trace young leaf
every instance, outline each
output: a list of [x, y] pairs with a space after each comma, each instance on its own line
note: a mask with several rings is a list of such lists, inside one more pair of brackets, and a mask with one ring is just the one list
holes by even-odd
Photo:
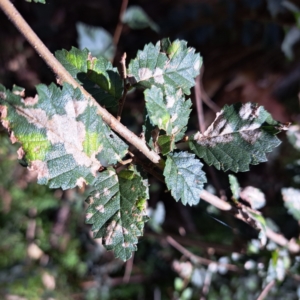
[[275, 135], [282, 129], [280, 124], [272, 119], [271, 115], [262, 107], [258, 107], [256, 104], [250, 103], [242, 104], [238, 103], [233, 105], [224, 107], [221, 112], [217, 113], [216, 119], [203, 134], [199, 132], [193, 136], [189, 144], [192, 151], [199, 157], [204, 159], [206, 163], [224, 171], [231, 170], [235, 172], [242, 171], [240, 172], [249, 171], [249, 164], [256, 165], [267, 160], [265, 153], [270, 152], [281, 143]]
[[135, 29], [143, 29], [149, 27], [154, 31], [158, 32], [159, 28], [157, 24], [151, 20], [151, 19], [146, 13], [140, 6], [132, 5], [127, 9], [122, 18], [122, 22], [128, 25], [130, 28]]
[[233, 195], [233, 197], [236, 201], [237, 200], [239, 199], [240, 187], [240, 186], [236, 177], [236, 176], [230, 174], [228, 177], [229, 177], [230, 188]]
[[284, 202], [285, 207], [287, 208], [289, 213], [297, 220], [300, 221], [300, 191], [299, 189], [289, 188], [284, 188], [281, 190]]
[[82, 84], [87, 91], [103, 106], [108, 108], [118, 106], [118, 100], [122, 97], [123, 89], [123, 81], [120, 77], [116, 68], [114, 68], [110, 62], [103, 57], [94, 58], [90, 56], [87, 49], [80, 50], [74, 47], [70, 51], [64, 50], [56, 51], [55, 56], [73, 77]]
[[181, 199], [181, 201], [185, 206], [186, 204], [193, 205], [197, 204], [200, 200], [200, 194], [203, 189], [203, 186], [206, 181], [206, 177], [202, 169], [203, 164], [197, 159], [194, 159], [195, 155], [191, 154], [187, 152], [181, 152], [177, 153], [171, 153], [167, 156], [166, 165], [164, 171], [164, 175], [167, 186], [175, 200], [178, 201]]
[[181, 90], [176, 90], [170, 86], [166, 86], [165, 95], [163, 93], [161, 89], [154, 86], [150, 89], [146, 89], [144, 93], [145, 94], [146, 108], [146, 121], [150, 120], [151, 122], [150, 126], [147, 126], [147, 121], [145, 128], [145, 135], [149, 137], [149, 129], [151, 133], [155, 127], [152, 126], [157, 126], [159, 130], [164, 130], [166, 134], [158, 135], [157, 142], [161, 153], [166, 154], [173, 150], [175, 147], [175, 142], [180, 140], [184, 136], [189, 117], [191, 104], [190, 98], [186, 102]]
[[137, 57], [130, 62], [128, 69], [128, 78], [131, 84], [140, 86], [145, 88], [149, 88], [154, 85], [154, 86], [162, 88], [164, 90], [166, 85], [169, 85], [176, 89], [182, 89], [183, 93], [190, 95], [190, 88], [194, 86], [195, 82], [194, 78], [199, 74], [202, 61], [199, 54], [195, 54], [195, 49], [187, 47], [187, 42], [176, 40], [165, 50], [165, 43], [158, 42], [155, 46], [151, 44], [146, 45], [142, 51], [138, 51]]
[[116, 50], [113, 42], [113, 38], [110, 33], [105, 30], [105, 29], [101, 27], [97, 27], [88, 25], [81, 22], [77, 22], [76, 27], [78, 35], [78, 44], [80, 49], [84, 49], [86, 48], [90, 50], [92, 56], [97, 57], [103, 56], [108, 60], [113, 60], [114, 55]]
[[9, 132], [12, 143], [18, 142], [22, 145], [18, 152], [19, 159], [24, 159], [30, 170], [37, 171], [39, 184], [48, 184], [52, 188], [58, 188], [67, 189], [87, 183], [92, 183], [100, 167], [115, 163], [123, 157], [127, 150], [127, 145], [111, 131], [98, 114], [96, 106], [84, 98], [79, 89], [74, 89], [70, 84], [64, 84], [62, 90], [53, 83], [49, 87], [42, 85], [37, 86], [38, 95], [33, 98], [29, 97], [24, 99], [20, 98], [20, 91], [15, 89], [12, 93], [0, 85], [0, 107], [2, 123]]
[[94, 233], [94, 238], [102, 238], [103, 245], [108, 250], [113, 250], [116, 257], [126, 261], [131, 257], [132, 251], [136, 251], [136, 245], [138, 241], [137, 237], [142, 235], [144, 224], [148, 218], [146, 214], [146, 201], [148, 198], [148, 184], [134, 168], [120, 171], [117, 175], [114, 169], [108, 167], [108, 170], [100, 173], [93, 183], [94, 190], [86, 201], [89, 205], [86, 217], [88, 224], [92, 224], [92, 230]]

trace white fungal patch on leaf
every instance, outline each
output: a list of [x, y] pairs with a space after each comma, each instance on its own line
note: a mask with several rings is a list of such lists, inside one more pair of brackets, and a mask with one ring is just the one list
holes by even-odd
[[87, 183], [85, 179], [82, 177], [81, 177], [77, 179], [76, 182], [76, 186], [79, 186], [80, 188], [84, 186], [83, 185]]
[[[1, 105], [0, 106], [0, 112], [1, 118], [5, 119], [7, 116], [7, 106]], [[5, 120], [2, 120], [2, 124], [3, 122]], [[8, 127], [3, 126], [6, 128]]]
[[17, 156], [19, 160], [23, 159], [23, 158], [25, 155], [24, 149], [21, 147], [17, 150]]
[[154, 81], [159, 84], [164, 84], [163, 71], [162, 69], [158, 68], [157, 67], [154, 71], [153, 78], [154, 76]]
[[152, 73], [152, 71], [148, 68], [140, 68], [138, 71], [139, 80], [142, 81], [147, 80], [153, 76]]
[[244, 120], [250, 120], [258, 117], [261, 109], [262, 109], [262, 107], [258, 107], [257, 104], [251, 103], [246, 103], [244, 104], [243, 104], [239, 111], [239, 116]]
[[98, 212], [102, 213], [106, 212], [105, 211], [104, 205], [100, 205], [96, 207], [95, 207]]
[[24, 99], [21, 99], [21, 103], [22, 101], [25, 105], [26, 106], [33, 106], [38, 103], [39, 98], [37, 94], [36, 93], [35, 97], [28, 97]]
[[242, 138], [249, 143], [252, 144], [256, 143], [259, 139], [262, 133], [258, 127], [257, 129], [241, 130], [240, 133]]
[[170, 122], [171, 120], [171, 122], [175, 122], [175, 121], [178, 117], [177, 113], [175, 113], [171, 118]]
[[86, 216], [86, 220], [88, 220], [92, 218], [93, 214], [91, 213], [87, 213]]
[[48, 117], [46, 113], [43, 109], [36, 108], [36, 109], [31, 108], [27, 108], [17, 107], [16, 110], [17, 113], [27, 119], [28, 123], [33, 124], [39, 129], [47, 127], [48, 119]]
[[45, 178], [49, 178], [49, 170], [47, 164], [48, 163], [43, 161], [37, 160], [31, 162], [29, 167], [27, 168], [31, 171], [33, 171], [37, 172], [37, 178], [40, 179]]
[[168, 95], [167, 97], [166, 95], [166, 100], [167, 102], [166, 107], [168, 108], [172, 108], [174, 105], [176, 100], [174, 96], [172, 96]]
[[104, 196], [108, 196], [110, 194], [110, 190], [108, 188], [104, 188], [103, 193]]

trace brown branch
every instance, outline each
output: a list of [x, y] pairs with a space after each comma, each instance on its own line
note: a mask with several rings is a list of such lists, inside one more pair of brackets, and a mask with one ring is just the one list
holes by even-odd
[[275, 285], [276, 281], [274, 280], [272, 280], [272, 281], [268, 283], [262, 292], [257, 299], [257, 300], [261, 300], [265, 299], [265, 298], [268, 294], [272, 287]]
[[126, 57], [127, 57], [126, 53], [124, 53], [121, 58], [120, 63], [121, 67], [120, 68], [120, 73], [123, 80], [124, 90], [123, 89], [123, 94], [120, 100], [119, 101], [118, 111], [117, 116], [117, 120], [120, 121], [125, 101], [127, 95], [128, 89], [126, 81], [127, 76], [126, 67]]
[[200, 74], [196, 77], [195, 86], [195, 98], [197, 113], [198, 122], [200, 131], [202, 133], [206, 132], [205, 131], [205, 127], [204, 116], [202, 100], [201, 85], [200, 81], [201, 79], [201, 74]]
[[53, 55], [34, 32], [24, 19], [9, 0], [0, 0], [0, 7], [17, 28], [33, 47], [46, 63], [58, 77], [60, 83], [67, 82], [75, 88], [79, 89], [87, 99], [91, 99], [96, 107], [97, 105], [97, 112], [102, 118], [111, 128], [113, 130], [119, 134], [127, 141], [137, 148], [140, 151], [149, 159], [154, 163], [160, 165], [160, 156], [156, 153], [148, 148], [145, 142], [129, 130], [114, 117], [105, 109], [99, 105], [95, 99], [73, 78], [69, 73]]
[[115, 46], [117, 47], [122, 31], [123, 27], [123, 23], [122, 21], [123, 15], [127, 8], [128, 4], [128, 0], [122, 0], [122, 3], [120, 11], [118, 23], [114, 34], [113, 41]]
[[166, 239], [168, 243], [184, 255], [188, 258], [193, 262], [199, 264], [205, 265], [209, 265], [212, 263], [214, 263], [218, 265], [219, 266], [223, 266], [227, 268], [228, 270], [236, 272], [240, 272], [241, 270], [236, 266], [232, 264], [228, 264], [212, 261], [212, 260], [201, 257], [194, 254], [185, 248], [176, 241], [170, 236], [167, 236]]
[[134, 253], [136, 252], [132, 252], [132, 256], [126, 263], [125, 272], [123, 277], [123, 281], [124, 283], [128, 283], [130, 280], [131, 275], [132, 271], [134, 258]]

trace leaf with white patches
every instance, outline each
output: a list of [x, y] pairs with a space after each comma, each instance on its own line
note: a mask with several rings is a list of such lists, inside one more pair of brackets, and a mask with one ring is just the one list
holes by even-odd
[[206, 177], [202, 169], [203, 164], [199, 160], [194, 158], [196, 156], [187, 152], [181, 152], [177, 153], [171, 153], [167, 156], [166, 165], [164, 171], [164, 175], [166, 184], [172, 195], [177, 202], [181, 199], [182, 204], [196, 205], [200, 200], [200, 194], [203, 189], [203, 186], [206, 181]]
[[38, 183], [47, 184], [52, 188], [59, 188], [66, 189], [92, 182], [96, 176], [100, 167], [115, 163], [123, 157], [127, 150], [127, 145], [117, 136], [108, 127], [97, 113], [97, 108], [90, 100], [86, 100], [79, 89], [74, 89], [70, 84], [64, 84], [62, 89], [53, 84], [48, 87], [42, 84], [37, 86], [38, 96], [22, 99], [18, 90], [11, 92], [0, 85], [0, 107], [2, 124], [10, 133], [11, 141], [20, 143], [21, 147], [18, 151], [18, 158], [22, 160], [28, 165], [29, 169], [37, 172]]
[[96, 58], [91, 56], [87, 49], [80, 50], [74, 47], [70, 51], [64, 50], [56, 51], [55, 56], [75, 79], [82, 84], [85, 89], [103, 106], [108, 108], [118, 106], [118, 100], [122, 97], [123, 89], [123, 81], [119, 75], [117, 68], [113, 68], [112, 64], [106, 59], [100, 56]]
[[176, 89], [180, 89], [189, 96], [191, 87], [195, 86], [195, 77], [199, 74], [202, 60], [199, 54], [195, 54], [195, 49], [187, 47], [187, 43], [184, 41], [177, 40], [172, 43], [167, 43], [163, 40], [155, 45], [151, 44], [146, 45], [142, 51], [138, 51], [137, 57], [130, 62], [128, 69], [128, 78], [131, 84], [143, 87], [144, 88], [149, 88], [154, 85], [154, 86], [162, 88], [164, 90], [166, 85], [169, 85]]
[[146, 200], [149, 198], [148, 193], [148, 185], [147, 180], [144, 180], [134, 167], [132, 167], [117, 174], [112, 168], [100, 173], [93, 183], [94, 190], [86, 200], [89, 205], [87, 212], [86, 219], [88, 224], [92, 224], [92, 230], [94, 233], [94, 238], [102, 238], [102, 242], [105, 248], [114, 252], [115, 256], [125, 261], [131, 257], [133, 251], [137, 250], [136, 245], [138, 241], [138, 236], [142, 236], [144, 224], [148, 219], [146, 212]]
[[283, 188], [281, 191], [283, 198], [285, 207], [287, 208], [289, 213], [297, 220], [300, 221], [300, 191], [299, 189], [291, 188]]
[[[146, 120], [150, 120], [151, 124], [161, 130], [165, 131], [167, 135], [162, 134], [158, 135], [158, 141], [160, 138], [160, 146], [164, 143], [166, 147], [166, 139], [169, 138], [169, 151], [165, 146], [163, 151], [159, 151], [165, 155], [175, 148], [175, 142], [181, 140], [185, 133], [189, 117], [191, 104], [191, 99], [185, 100], [181, 90], [176, 90], [170, 86], [166, 86], [165, 93], [159, 88], [154, 86], [150, 89], [146, 89], [144, 93], [145, 94], [146, 108]], [[153, 132], [153, 127], [146, 124], [145, 130], [148, 131], [144, 133], [149, 137], [149, 131]], [[157, 142], [153, 140], [153, 144]]]
[[264, 108], [252, 103], [241, 104], [237, 104], [226, 106], [218, 113], [215, 120], [203, 134], [199, 132], [192, 137], [189, 144], [191, 149], [199, 158], [203, 158], [207, 164], [214, 165], [217, 169], [221, 169], [225, 171], [230, 170], [235, 172], [242, 171], [240, 172], [248, 171], [250, 164], [256, 165], [267, 160], [265, 153], [270, 152], [281, 143], [275, 135], [282, 130], [281, 124], [273, 120], [270, 114]]

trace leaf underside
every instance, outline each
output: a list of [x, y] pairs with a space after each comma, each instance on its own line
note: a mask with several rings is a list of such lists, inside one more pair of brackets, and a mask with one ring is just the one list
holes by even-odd
[[37, 86], [38, 95], [34, 98], [29, 97], [24, 99], [20, 96], [20, 89], [14, 89], [12, 93], [0, 85], [0, 103], [2, 124], [6, 127], [10, 134], [11, 141], [20, 143], [21, 147], [18, 151], [18, 158], [23, 160], [28, 165], [30, 170], [36, 171], [38, 176], [38, 183], [47, 184], [52, 188], [58, 188], [67, 189], [87, 183], [91, 183], [95, 178], [100, 167], [116, 163], [125, 155], [128, 146], [115, 134], [109, 128], [97, 113], [97, 108], [91, 101], [84, 98], [79, 89], [74, 89], [70, 84], [64, 84], [62, 89], [53, 84], [48, 87], [42, 84]]
[[113, 68], [112, 64], [108, 60], [103, 57], [99, 56], [97, 58], [89, 56], [89, 51], [86, 49], [80, 50], [74, 47], [70, 51], [64, 50], [56, 51], [55, 56], [72, 76], [74, 78], [96, 99], [99, 104], [107, 108], [118, 106], [118, 100], [122, 97], [123, 89], [123, 81], [118, 73], [117, 68]]
[[203, 134], [199, 132], [193, 136], [189, 144], [191, 149], [198, 157], [203, 158], [208, 165], [214, 165], [217, 169], [221, 169], [225, 171], [230, 170], [236, 172], [240, 172], [248, 171], [250, 164], [256, 165], [267, 160], [265, 153], [270, 152], [281, 143], [275, 135], [280, 131], [280, 124], [272, 119], [271, 115], [262, 107], [258, 107], [256, 104], [250, 103], [243, 104], [237, 103], [237, 104], [226, 106], [218, 113], [215, 120]]
[[137, 237], [142, 235], [144, 224], [148, 219], [146, 212], [146, 201], [148, 198], [148, 185], [146, 180], [144, 180], [135, 168], [124, 170], [117, 174], [114, 169], [110, 168], [100, 173], [93, 184], [94, 190], [86, 200], [89, 205], [87, 211], [86, 222], [93, 225], [92, 230], [94, 233], [94, 238], [102, 238], [102, 242], [105, 248], [114, 252], [115, 256], [125, 261], [131, 257], [133, 251], [137, 249], [136, 245], [138, 241]]
[[202, 164], [199, 160], [194, 158], [196, 156], [187, 152], [181, 152], [177, 153], [172, 153], [168, 154], [164, 171], [164, 175], [166, 184], [172, 195], [176, 201], [182, 200], [180, 201], [184, 204], [195, 205], [199, 203], [200, 199], [200, 194], [203, 189], [203, 186], [206, 181], [206, 177], [204, 172], [202, 170]]

